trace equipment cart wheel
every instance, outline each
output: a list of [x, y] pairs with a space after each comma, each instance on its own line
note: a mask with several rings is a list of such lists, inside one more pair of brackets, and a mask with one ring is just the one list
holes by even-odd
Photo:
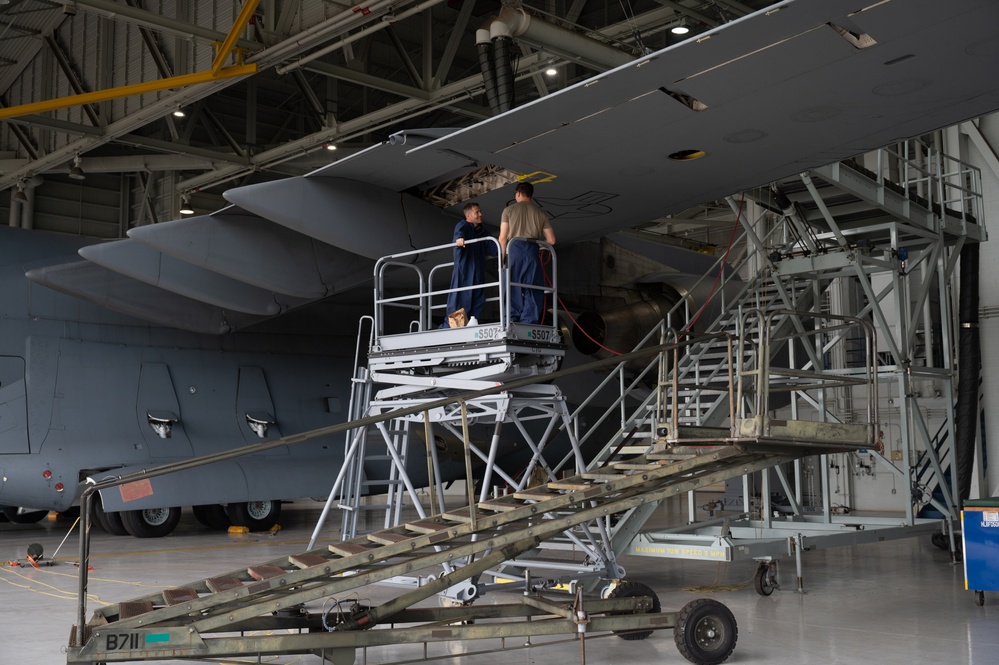
[[755, 589], [758, 594], [764, 596], [770, 596], [775, 589], [779, 588], [779, 584], [777, 576], [777, 567], [776, 562], [761, 562], [754, 577]]
[[[652, 606], [650, 610], [642, 610], [615, 612], [615, 614], [626, 614], [630, 613], [639, 614], [661, 612], [661, 603], [657, 595], [651, 588], [644, 584], [636, 582], [624, 582], [613, 589], [607, 597], [612, 598], [637, 597], [646, 596], [652, 598]], [[653, 630], [636, 630], [620, 631], [614, 630], [614, 634], [625, 640], [632, 641], [645, 639], [652, 635]]]
[[984, 606], [985, 602], [985, 594], [983, 590], [978, 590], [980, 591], [976, 591], [976, 601], [979, 606]]
[[689, 661], [698, 665], [716, 665], [725, 661], [732, 653], [737, 642], [738, 632], [736, 621], [730, 610], [723, 604], [712, 599], [696, 599], [684, 606], [679, 613], [674, 628], [674, 640], [678, 650]]

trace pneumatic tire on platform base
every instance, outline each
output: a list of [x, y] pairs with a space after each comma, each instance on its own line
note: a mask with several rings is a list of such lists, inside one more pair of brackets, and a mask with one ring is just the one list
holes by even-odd
[[736, 621], [730, 610], [723, 604], [712, 599], [696, 599], [684, 606], [678, 614], [674, 629], [674, 640], [678, 650], [689, 661], [698, 665], [716, 665], [725, 661], [733, 652], [737, 641], [738, 631]]
[[[638, 597], [646, 596], [652, 599], [652, 608], [644, 611], [638, 610], [631, 612], [616, 612], [612, 614], [628, 614], [661, 613], [661, 604], [657, 595], [651, 588], [644, 584], [636, 582], [624, 582], [613, 589], [608, 597], [613, 598]], [[625, 640], [632, 641], [645, 639], [652, 635], [653, 630], [614, 630], [614, 634]]]

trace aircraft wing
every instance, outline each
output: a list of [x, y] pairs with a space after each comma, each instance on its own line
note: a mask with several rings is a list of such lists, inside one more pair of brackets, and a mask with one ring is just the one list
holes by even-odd
[[[128, 246], [89, 253], [103, 258], [103, 269], [130, 266], [119, 274], [183, 296], [162, 301], [178, 308], [197, 294], [191, 283], [205, 284], [204, 332], [220, 331], [220, 304], [239, 301], [254, 312], [282, 311], [345, 290], [370, 277], [371, 262], [379, 256], [447, 242], [461, 206], [470, 199], [482, 204], [487, 224], [497, 222], [501, 210], [513, 197], [512, 183], [524, 178], [536, 184], [535, 200], [551, 214], [559, 244], [598, 237], [746, 189], [999, 110], [999, 0], [866, 0], [788, 0], [503, 114], [461, 130], [431, 130], [400, 133], [387, 142], [300, 177], [234, 188], [224, 195], [234, 205], [214, 215], [131, 230], [129, 243], [142, 243], [145, 258], [127, 258]], [[60, 287], [80, 297], [105, 302], [145, 290], [116, 287], [96, 279], [60, 281]], [[244, 290], [225, 280], [201, 280], [172, 261], [153, 260], [150, 249], [254, 287]], [[224, 317], [222, 328], [233, 329], [265, 317], [258, 313]], [[159, 266], [154, 274], [140, 274], [139, 266]], [[97, 284], [101, 293], [87, 293], [87, 284]]]

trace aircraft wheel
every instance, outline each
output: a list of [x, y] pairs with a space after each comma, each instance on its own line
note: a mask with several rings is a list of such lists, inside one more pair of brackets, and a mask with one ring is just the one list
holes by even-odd
[[227, 530], [232, 523], [227, 514], [225, 507], [219, 504], [208, 504], [206, 505], [197, 505], [192, 507], [193, 513], [199, 523], [211, 529], [218, 530]]
[[770, 596], [776, 588], [780, 588], [777, 579], [776, 562], [761, 562], [754, 577], [755, 588], [758, 594], [764, 596]]
[[121, 513], [117, 512], [105, 512], [99, 497], [93, 500], [93, 507], [92, 512], [93, 520], [106, 532], [112, 535], [119, 536], [129, 535], [125, 528], [122, 521]]
[[168, 535], [174, 531], [181, 518], [181, 510], [178, 506], [169, 508], [159, 508], [140, 510], [125, 511], [121, 513], [121, 519], [125, 529], [133, 536], [139, 538], [158, 538]]
[[[649, 611], [636, 610], [632, 612], [624, 611], [616, 612], [612, 614], [633, 614], [656, 613], [661, 612], [661, 604], [657, 595], [651, 588], [644, 584], [636, 582], [624, 582], [613, 589], [607, 597], [612, 598], [637, 597], [646, 596], [652, 598], [652, 607]], [[645, 639], [652, 635], [653, 630], [621, 630], [613, 633], [625, 640], [632, 641]]]
[[5, 507], [3, 510], [4, 517], [10, 522], [20, 524], [30, 524], [39, 522], [47, 515], [49, 511], [34, 511], [19, 513], [18, 507]]
[[696, 599], [684, 606], [679, 613], [674, 628], [674, 640], [678, 650], [689, 661], [699, 665], [716, 665], [726, 660], [734, 650], [738, 635], [738, 628], [734, 617], [729, 609], [723, 604], [712, 599]]
[[281, 511], [281, 502], [276, 500], [252, 501], [244, 503], [232, 503], [227, 505], [226, 510], [228, 516], [234, 526], [244, 526], [253, 531], [266, 531], [276, 525], [280, 517]]

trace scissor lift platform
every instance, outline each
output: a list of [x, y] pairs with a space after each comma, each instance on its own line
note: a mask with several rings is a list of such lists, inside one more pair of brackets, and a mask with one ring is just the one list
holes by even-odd
[[[725, 606], [711, 600], [695, 600], [681, 611], [661, 613], [653, 592], [642, 585], [623, 583], [607, 599], [556, 601], [542, 598], [528, 582], [521, 604], [413, 610], [413, 605], [479, 575], [577, 525], [797, 458], [812, 449], [785, 443], [768, 445], [766, 451], [719, 441], [696, 456], [665, 451], [607, 466], [468, 507], [215, 576], [96, 610], [88, 624], [72, 628], [67, 663], [96, 663], [317, 653], [340, 665], [354, 663], [355, 649], [391, 644], [516, 636], [638, 631], [645, 638], [655, 629], [673, 628], [678, 648], [692, 663], [720, 662], [734, 649], [737, 633], [736, 622]], [[375, 607], [355, 603], [360, 588], [401, 575], [421, 575], [422, 583]], [[475, 625], [454, 625], [475, 618]], [[451, 572], [441, 572], [444, 564], [451, 564]], [[280, 628], [285, 634], [267, 634]]]

